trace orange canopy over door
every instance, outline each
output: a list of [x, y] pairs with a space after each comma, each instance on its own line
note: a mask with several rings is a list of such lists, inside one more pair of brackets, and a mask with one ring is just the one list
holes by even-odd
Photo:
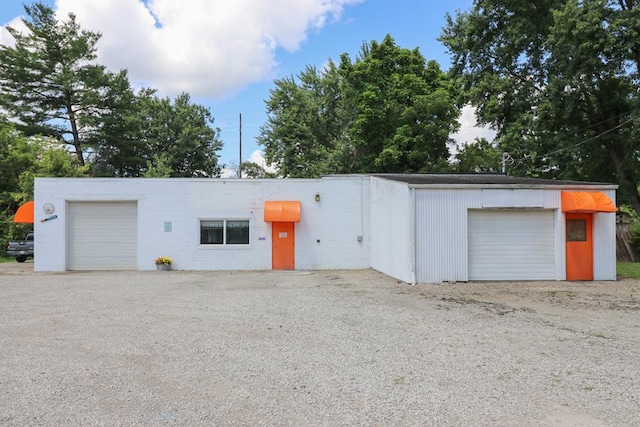
[[264, 209], [264, 222], [300, 222], [300, 217], [301, 205], [300, 201], [266, 201]]
[[29, 201], [20, 206], [16, 212], [14, 216], [14, 223], [34, 223], [34, 201]]
[[576, 213], [593, 212], [616, 212], [616, 207], [612, 202], [607, 195], [601, 192], [589, 192], [561, 191], [561, 200], [562, 212]]

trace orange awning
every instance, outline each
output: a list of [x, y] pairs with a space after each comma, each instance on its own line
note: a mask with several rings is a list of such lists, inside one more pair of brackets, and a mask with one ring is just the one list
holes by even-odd
[[16, 212], [14, 216], [14, 223], [34, 223], [34, 201], [29, 201], [20, 206]]
[[616, 207], [609, 198], [608, 196], [601, 192], [585, 192], [563, 191], [561, 193], [561, 200], [562, 212], [612, 212], [616, 212]]
[[264, 209], [264, 222], [300, 222], [300, 216], [301, 206], [300, 201], [266, 201]]

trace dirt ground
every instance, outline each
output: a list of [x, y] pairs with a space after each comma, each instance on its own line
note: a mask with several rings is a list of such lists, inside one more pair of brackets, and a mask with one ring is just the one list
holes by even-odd
[[0, 264], [0, 425], [417, 425], [634, 426], [640, 423], [640, 281], [592, 282], [492, 282], [410, 286], [374, 271], [258, 272], [92, 272], [34, 273], [32, 262]]

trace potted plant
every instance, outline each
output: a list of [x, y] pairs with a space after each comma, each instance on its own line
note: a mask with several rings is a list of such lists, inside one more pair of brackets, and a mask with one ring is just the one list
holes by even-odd
[[170, 257], [161, 256], [157, 258], [156, 257], [155, 262], [157, 270], [166, 271], [167, 271], [171, 270], [171, 266], [173, 261]]

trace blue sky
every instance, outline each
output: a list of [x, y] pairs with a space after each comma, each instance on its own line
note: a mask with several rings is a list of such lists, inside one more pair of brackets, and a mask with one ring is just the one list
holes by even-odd
[[[444, 47], [437, 40], [445, 21], [445, 14], [467, 9], [472, 6], [472, 0], [452, 0], [445, 2], [430, 0], [238, 0], [182, 1], [168, 0], [45, 0], [45, 4], [54, 7], [63, 18], [72, 10], [84, 28], [99, 31], [104, 34], [98, 46], [98, 62], [114, 70], [126, 68], [134, 85], [154, 87], [164, 96], [174, 96], [182, 91], [190, 93], [194, 102], [210, 107], [226, 147], [219, 153], [224, 164], [238, 164], [238, 116], [242, 112], [243, 126], [243, 161], [260, 158], [255, 139], [266, 118], [264, 101], [268, 98], [274, 79], [298, 74], [308, 65], [323, 66], [329, 58], [336, 60], [345, 52], [355, 57], [364, 42], [383, 39], [389, 33], [400, 47], [412, 49], [417, 47], [428, 60], [436, 60], [444, 70], [449, 68], [450, 60]], [[490, 136], [490, 130], [474, 128], [473, 112], [467, 109], [461, 118], [462, 130], [456, 137], [459, 142], [470, 141], [479, 136]], [[23, 14], [22, 0], [3, 0], [0, 9], [0, 26], [18, 25], [16, 18]], [[0, 43], [10, 43], [7, 33], [0, 27]]]

